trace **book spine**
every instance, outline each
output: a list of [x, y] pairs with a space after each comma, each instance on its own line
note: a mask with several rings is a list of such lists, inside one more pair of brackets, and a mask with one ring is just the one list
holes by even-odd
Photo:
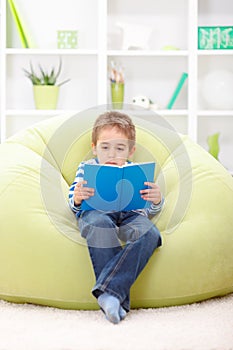
[[13, 0], [8, 0], [9, 5], [12, 13], [13, 19], [14, 17], [15, 22], [20, 38], [23, 48], [29, 48], [29, 42], [27, 38], [24, 30], [20, 19], [14, 3]]
[[167, 106], [167, 109], [171, 109], [175, 102], [188, 76], [188, 74], [184, 72], [181, 77], [172, 96]]

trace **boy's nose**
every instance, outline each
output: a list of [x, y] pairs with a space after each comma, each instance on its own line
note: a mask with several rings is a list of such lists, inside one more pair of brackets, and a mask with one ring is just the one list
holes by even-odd
[[116, 154], [115, 148], [113, 147], [112, 146], [109, 150], [108, 155], [109, 158], [114, 158]]

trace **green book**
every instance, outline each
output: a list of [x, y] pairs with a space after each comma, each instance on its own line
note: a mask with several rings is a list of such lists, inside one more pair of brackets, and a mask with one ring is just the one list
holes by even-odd
[[17, 10], [13, 1], [14, 0], [8, 0], [8, 3], [10, 7], [12, 15], [14, 19], [16, 26], [16, 27], [18, 31], [23, 48], [28, 48], [30, 47], [28, 38], [26, 34], [21, 21]]
[[171, 109], [173, 106], [183, 86], [188, 76], [188, 74], [184, 72], [181, 77], [172, 96], [167, 106], [167, 109]]

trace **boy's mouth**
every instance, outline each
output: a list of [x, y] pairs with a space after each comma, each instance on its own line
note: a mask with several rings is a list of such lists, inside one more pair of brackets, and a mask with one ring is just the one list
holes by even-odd
[[109, 161], [104, 164], [117, 165], [117, 163], [115, 162]]

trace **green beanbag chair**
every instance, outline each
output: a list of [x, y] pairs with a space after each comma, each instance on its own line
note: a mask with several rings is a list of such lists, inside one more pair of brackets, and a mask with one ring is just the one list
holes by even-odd
[[[76, 218], [69, 208], [67, 199], [69, 187], [73, 180], [78, 163], [83, 160], [90, 157], [91, 130], [94, 120], [101, 110], [97, 108], [75, 115], [65, 115], [51, 118], [16, 134], [0, 146], [0, 298], [8, 301], [37, 304], [63, 308], [82, 309], [99, 309], [95, 299], [90, 293], [95, 281], [86, 243], [81, 237], [77, 227]], [[233, 179], [220, 163], [186, 136], [180, 135], [166, 125], [160, 117], [152, 123], [147, 117], [132, 116], [137, 127], [137, 151], [133, 161], [156, 160], [156, 180], [160, 185], [165, 198], [164, 208], [154, 221], [162, 233], [163, 245], [153, 255], [148, 264], [131, 289], [131, 303], [133, 308], [142, 307], [157, 307], [186, 304], [233, 292]]]

